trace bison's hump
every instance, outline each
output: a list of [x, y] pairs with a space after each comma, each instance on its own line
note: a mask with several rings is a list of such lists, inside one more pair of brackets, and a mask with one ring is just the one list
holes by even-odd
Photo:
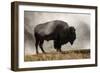
[[67, 23], [63, 21], [59, 20], [55, 20], [53, 21], [52, 21], [40, 24], [36, 26], [34, 30], [36, 34], [37, 33], [43, 35], [41, 36], [45, 35], [49, 35], [53, 33], [53, 31], [54, 33], [56, 29], [56, 33], [58, 30], [58, 32], [62, 30], [64, 30], [64, 29], [69, 27]]

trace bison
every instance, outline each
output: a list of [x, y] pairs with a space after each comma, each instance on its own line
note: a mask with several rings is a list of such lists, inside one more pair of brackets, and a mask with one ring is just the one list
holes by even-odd
[[34, 29], [34, 33], [36, 41], [35, 43], [36, 51], [37, 55], [38, 53], [38, 44], [41, 49], [43, 53], [46, 53], [43, 48], [43, 44], [44, 40], [49, 41], [49, 40], [53, 40], [54, 44], [54, 48], [58, 51], [56, 52], [63, 52], [61, 50], [61, 46], [69, 42], [70, 42], [71, 46], [76, 38], [76, 34], [75, 29], [73, 26], [69, 26], [68, 23], [65, 22], [60, 20], [55, 20], [51, 21], [37, 25]]

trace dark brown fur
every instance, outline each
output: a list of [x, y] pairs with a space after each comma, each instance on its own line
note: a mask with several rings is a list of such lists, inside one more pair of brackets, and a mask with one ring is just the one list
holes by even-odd
[[[43, 44], [44, 40], [48, 40], [46, 41], [53, 40], [54, 42], [54, 48], [59, 52], [61, 52], [61, 47], [62, 45], [67, 43], [70, 42], [71, 44], [71, 46], [76, 38], [76, 34], [75, 29], [73, 26], [68, 26], [68, 24], [66, 22], [58, 20], [54, 20], [56, 21], [52, 21], [37, 25], [34, 30], [34, 33], [36, 41], [35, 45], [36, 47], [36, 52], [38, 55], [38, 44], [44, 54], [45, 52], [43, 48]], [[48, 30], [46, 27], [50, 26]], [[50, 32], [45, 32], [49, 30], [50, 28]]]

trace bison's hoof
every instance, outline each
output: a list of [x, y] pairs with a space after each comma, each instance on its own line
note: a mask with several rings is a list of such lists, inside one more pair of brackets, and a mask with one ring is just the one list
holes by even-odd
[[46, 52], [43, 52], [43, 54], [46, 54]]

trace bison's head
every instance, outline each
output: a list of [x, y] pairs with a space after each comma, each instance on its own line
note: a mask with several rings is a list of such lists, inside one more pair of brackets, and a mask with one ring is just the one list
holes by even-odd
[[74, 27], [72, 26], [70, 27], [69, 28], [69, 41], [72, 46], [76, 38], [76, 31]]

